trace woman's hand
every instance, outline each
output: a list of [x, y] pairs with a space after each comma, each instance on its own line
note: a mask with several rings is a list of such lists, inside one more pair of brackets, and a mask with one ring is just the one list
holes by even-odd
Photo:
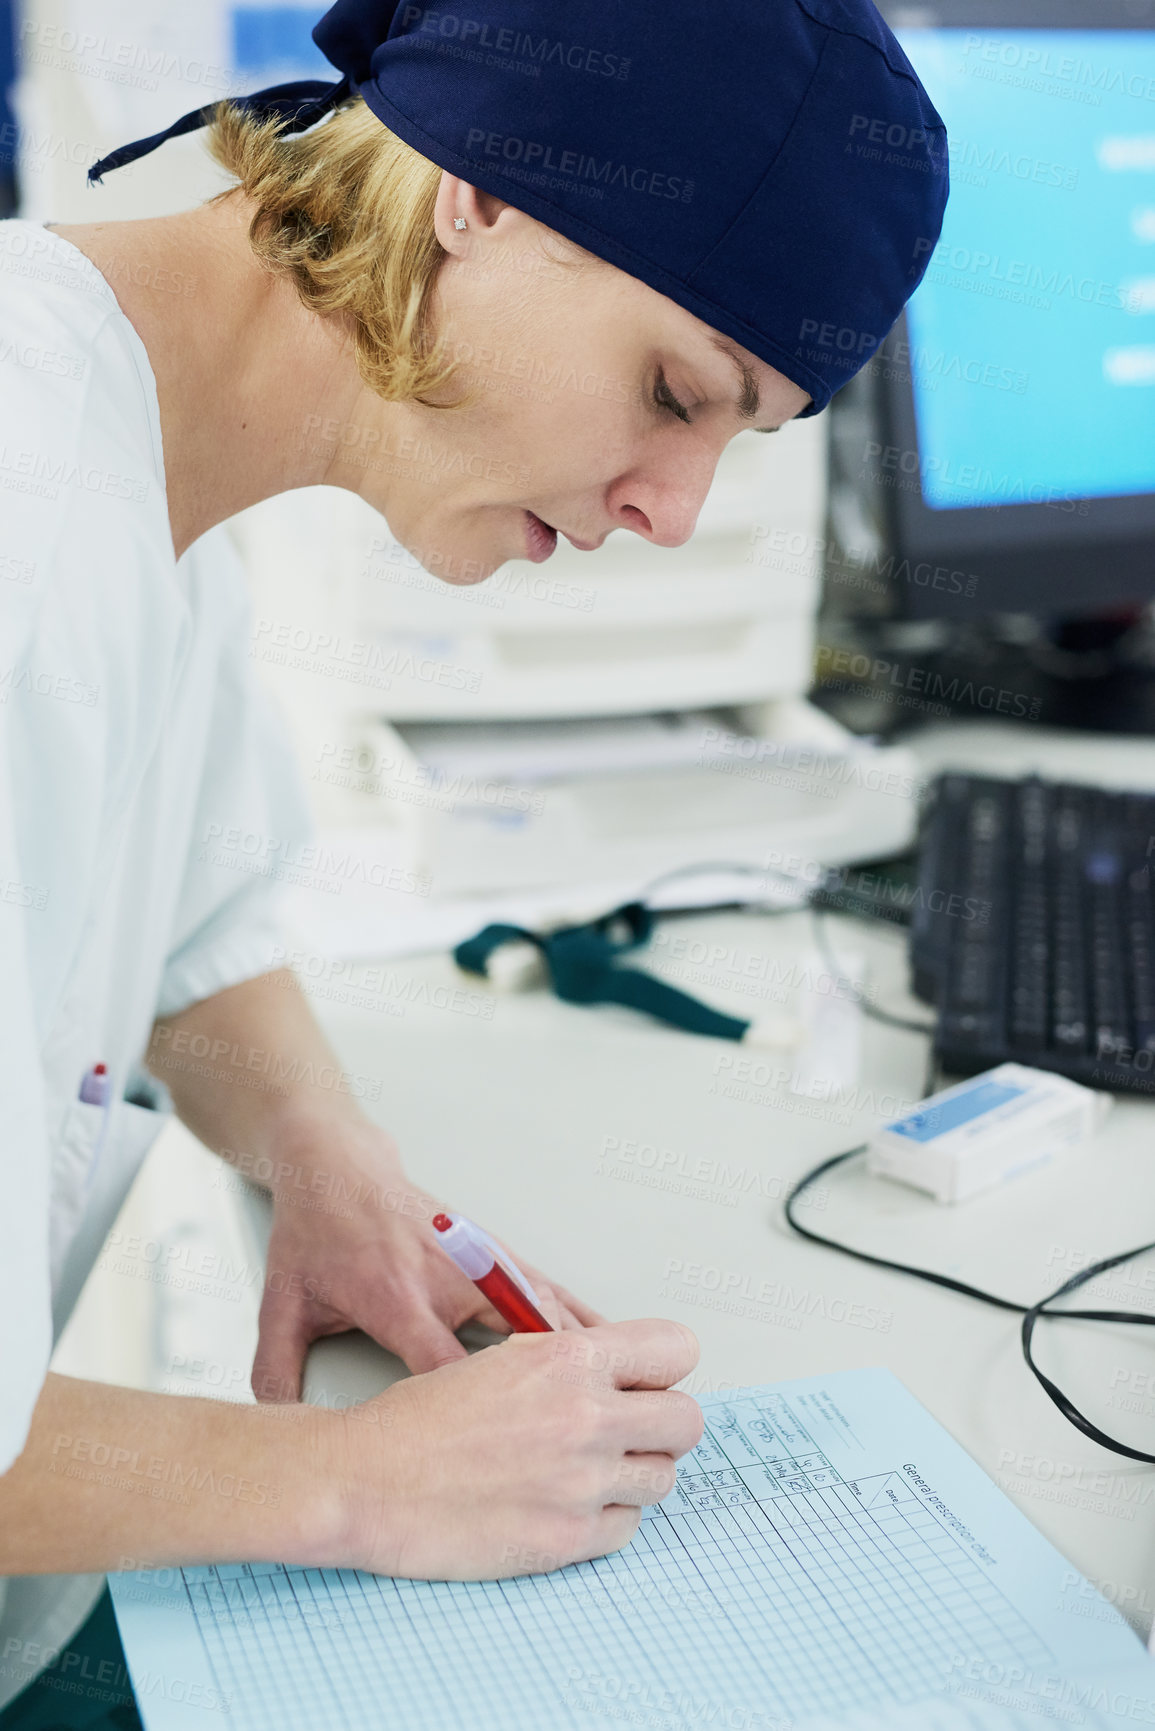
[[[319, 1337], [360, 1327], [419, 1374], [465, 1356], [454, 1330], [474, 1319], [505, 1333], [507, 1327], [437, 1244], [431, 1217], [447, 1204], [435, 1201], [405, 1178], [394, 1141], [361, 1113], [344, 1075], [292, 973], [282, 969], [239, 983], [156, 1023], [148, 1061], [166, 1082], [181, 1118], [201, 1141], [269, 1188], [275, 1205], [252, 1386], [260, 1402], [296, 1402], [307, 1347]], [[596, 1312], [516, 1258], [534, 1286], [547, 1319], [558, 1329], [574, 1330], [603, 1321]], [[278, 1073], [290, 1078], [273, 1092], [241, 1086], [253, 1054], [278, 1057]], [[172, 1067], [167, 1056], [178, 1042], [200, 1041], [223, 1058], [219, 1065]]]
[[[390, 1138], [372, 1126], [340, 1123], [330, 1126], [322, 1144], [312, 1136], [283, 1149], [273, 1184], [274, 1212], [252, 1385], [259, 1401], [297, 1401], [308, 1344], [318, 1338], [358, 1327], [402, 1358], [412, 1372], [426, 1372], [467, 1356], [454, 1331], [473, 1319], [505, 1333], [508, 1327], [437, 1243], [431, 1220], [444, 1205], [409, 1183]], [[517, 1257], [515, 1261], [533, 1284], [547, 1319], [559, 1330], [585, 1328], [603, 1321], [599, 1314]]]
[[341, 1413], [313, 1406], [262, 1405], [155, 1394], [49, 1374], [22, 1455], [0, 1478], [0, 1574], [70, 1573], [268, 1558], [309, 1566], [354, 1566], [415, 1577], [470, 1579], [542, 1571], [622, 1547], [636, 1530], [641, 1504], [660, 1498], [673, 1481], [674, 1460], [697, 1441], [703, 1427], [697, 1404], [667, 1386], [694, 1367], [698, 1347], [689, 1332], [673, 1322], [637, 1322], [515, 1338], [401, 1383], [375, 1399]]
[[687, 1328], [668, 1321], [635, 1321], [547, 1335], [519, 1335], [431, 1373], [401, 1381], [372, 1401], [340, 1414], [344, 1530], [334, 1553], [316, 1559], [391, 1575], [439, 1579], [474, 1579], [542, 1572], [622, 1548], [636, 1532], [643, 1505], [661, 1500], [673, 1485], [676, 1460], [699, 1441], [704, 1426], [694, 1399], [670, 1388], [698, 1362], [698, 1343]]

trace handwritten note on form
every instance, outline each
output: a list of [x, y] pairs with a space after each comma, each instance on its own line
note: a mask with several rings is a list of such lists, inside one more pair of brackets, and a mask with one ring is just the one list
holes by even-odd
[[[586, 1731], [615, 1722], [679, 1731], [685, 1726], [782, 1731], [925, 1703], [976, 1724], [975, 1707], [1082, 1724], [1114, 1724], [1118, 1700], [1131, 1704], [1117, 1723], [1155, 1723], [1155, 1667], [1131, 1629], [1042, 1537], [888, 1371], [865, 1369], [703, 1398], [706, 1432], [664, 1503], [649, 1510], [626, 1551], [550, 1574], [483, 1583], [418, 1582], [260, 1562], [112, 1576], [113, 1599], [146, 1731], [224, 1731]], [[1149, 1720], [1130, 1710], [1142, 1699], [1152, 1704]]]

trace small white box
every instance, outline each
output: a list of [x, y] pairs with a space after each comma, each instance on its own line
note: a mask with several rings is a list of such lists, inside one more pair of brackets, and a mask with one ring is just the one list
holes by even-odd
[[1058, 1075], [1009, 1062], [933, 1095], [909, 1113], [877, 1130], [868, 1144], [867, 1163], [870, 1173], [895, 1179], [931, 1194], [940, 1202], [956, 1203], [1050, 1159], [1056, 1152], [1091, 1135], [1103, 1121], [1112, 1103], [1110, 1095], [1084, 1087]]

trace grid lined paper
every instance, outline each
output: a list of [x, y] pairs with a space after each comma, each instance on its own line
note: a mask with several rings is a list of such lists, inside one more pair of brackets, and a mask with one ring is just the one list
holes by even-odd
[[317, 1727], [448, 1731], [572, 1731], [612, 1722], [665, 1728], [716, 1723], [768, 1731], [825, 1711], [918, 1701], [938, 1691], [961, 1653], [994, 1665], [1047, 1669], [1056, 1656], [943, 1517], [921, 1497], [898, 1465], [857, 1479], [847, 1479], [817, 1445], [792, 1400], [767, 1388], [707, 1401], [703, 1443], [680, 1465], [677, 1486], [665, 1503], [646, 1512], [635, 1540], [625, 1552], [546, 1575], [479, 1583], [421, 1582], [265, 1564], [187, 1568], [183, 1588], [217, 1686], [243, 1731], [317, 1731]]

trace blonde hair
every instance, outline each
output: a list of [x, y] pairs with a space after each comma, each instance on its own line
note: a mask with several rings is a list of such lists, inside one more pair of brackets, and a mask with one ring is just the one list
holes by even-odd
[[344, 314], [350, 323], [358, 369], [367, 386], [387, 401], [426, 400], [448, 384], [455, 368], [443, 355], [430, 324], [430, 302], [444, 253], [432, 226], [441, 170], [394, 135], [357, 97], [307, 133], [285, 139], [280, 121], [256, 119], [234, 104], [222, 103], [208, 132], [208, 149], [257, 207], [249, 229], [253, 251], [266, 267], [291, 278], [304, 305], [319, 314]]

